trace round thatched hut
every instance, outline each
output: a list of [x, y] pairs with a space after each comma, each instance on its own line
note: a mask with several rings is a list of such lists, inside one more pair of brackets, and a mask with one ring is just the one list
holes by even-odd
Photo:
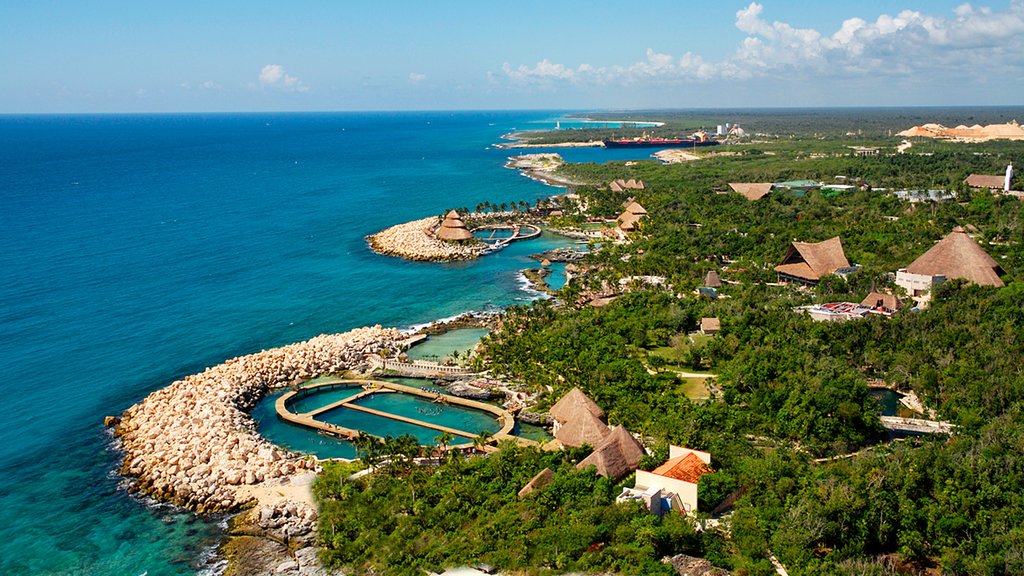
[[442, 222], [436, 233], [436, 238], [440, 240], [459, 242], [473, 239], [472, 234], [455, 210], [451, 210], [446, 216]]

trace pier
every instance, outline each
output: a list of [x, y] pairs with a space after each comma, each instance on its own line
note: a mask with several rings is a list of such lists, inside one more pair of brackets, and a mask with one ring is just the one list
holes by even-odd
[[[319, 420], [317, 417], [332, 410], [344, 407], [430, 429], [473, 440], [478, 434], [353, 404], [359, 399], [378, 393], [396, 392], [428, 398], [435, 402], [466, 407], [487, 412], [496, 416], [501, 429], [490, 437], [495, 441], [512, 439], [523, 445], [535, 445], [533, 441], [512, 435], [515, 424], [514, 416], [508, 411], [486, 403], [430, 391], [395, 383], [372, 380], [354, 380], [334, 379], [301, 386], [284, 394], [275, 401], [275, 410], [278, 416], [287, 421], [352, 441], [358, 436], [369, 432], [350, 429]], [[360, 386], [363, 390], [341, 400], [305, 413], [293, 413], [286, 404], [298, 395], [307, 395], [315, 389], [341, 386]], [[469, 447], [470, 443], [452, 447]]]

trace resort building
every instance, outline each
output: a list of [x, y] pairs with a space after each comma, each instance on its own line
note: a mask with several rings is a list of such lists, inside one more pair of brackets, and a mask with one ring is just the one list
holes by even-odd
[[636, 230], [638, 222], [649, 213], [638, 203], [634, 201], [628, 205], [623, 213], [617, 218], [618, 228], [624, 232], [630, 232]]
[[872, 291], [867, 296], [861, 303], [861, 306], [884, 311], [890, 314], [893, 314], [902, 308], [902, 302], [896, 295], [888, 293]]
[[435, 237], [440, 240], [459, 242], [469, 240], [474, 237], [455, 210], [451, 210], [446, 216], [435, 233]]
[[641, 180], [630, 179], [628, 180], [619, 179], [610, 183], [609, 186], [610, 190], [617, 192], [622, 192], [628, 190], [645, 190], [645, 183]]
[[846, 257], [839, 236], [817, 243], [793, 242], [781, 264], [775, 267], [780, 282], [796, 282], [809, 286], [815, 286], [823, 276], [836, 273], [844, 269], [849, 269], [850, 265]]
[[967, 233], [963, 228], [958, 226], [948, 235], [908, 266], [897, 271], [896, 284], [905, 289], [918, 305], [925, 305], [930, 301], [932, 287], [948, 279], [961, 278], [979, 285], [1001, 287], [1005, 285], [1000, 276], [1002, 270], [997, 262], [982, 249]]
[[930, 189], [928, 190], [900, 190], [892, 192], [893, 195], [902, 200], [908, 201], [912, 203], [935, 202], [944, 202], [956, 199], [956, 192], [939, 189]]
[[749, 200], [754, 201], [761, 199], [765, 196], [772, 190], [773, 183], [729, 183], [730, 188], [734, 191], [742, 195]]
[[791, 180], [772, 184], [772, 190], [786, 191], [790, 192], [793, 196], [802, 197], [809, 191], [818, 189], [822, 186], [821, 182], [810, 180]]
[[711, 459], [710, 453], [672, 445], [670, 449], [669, 460], [651, 472], [637, 469], [634, 488], [624, 488], [616, 502], [641, 501], [650, 512], [660, 514], [671, 511], [689, 513], [698, 510], [698, 483], [701, 476], [712, 471], [710, 467]]
[[606, 415], [593, 401], [577, 388], [573, 388], [549, 409], [549, 413], [553, 420], [553, 435], [564, 446], [579, 447], [585, 444], [592, 446], [599, 446], [610, 433], [609, 429], [604, 420]]
[[987, 189], [991, 191], [1011, 192], [1014, 173], [1012, 164], [1009, 164], [1004, 175], [991, 175], [971, 174], [965, 179], [965, 183], [971, 188], [976, 189]]
[[711, 288], [720, 288], [722, 284], [721, 280], [716, 270], [710, 270], [706, 275], [703, 284], [703, 286]]
[[590, 466], [594, 466], [598, 475], [614, 480], [619, 480], [635, 470], [646, 453], [643, 447], [626, 428], [620, 425], [610, 432], [601, 444], [599, 444], [589, 456], [577, 464], [576, 469], [583, 470]]
[[720, 319], [716, 317], [706, 317], [701, 319], [700, 326], [700, 333], [706, 335], [712, 335], [716, 334], [720, 331], [721, 327]]

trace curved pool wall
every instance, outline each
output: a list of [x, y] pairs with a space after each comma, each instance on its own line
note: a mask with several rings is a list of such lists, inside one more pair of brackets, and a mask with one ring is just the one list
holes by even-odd
[[[500, 420], [484, 411], [463, 406], [438, 404], [427, 398], [394, 391], [379, 391], [356, 401], [356, 405], [476, 434], [483, 430], [493, 433], [501, 429]], [[280, 397], [294, 390], [288, 389], [271, 393], [257, 405], [252, 413], [260, 434], [272, 442], [293, 451], [310, 454], [322, 458], [356, 458], [357, 454], [351, 443], [344, 439], [322, 434], [317, 430], [287, 421], [279, 417], [275, 410], [275, 405]], [[381, 437], [411, 434], [423, 445], [436, 445], [440, 431], [344, 407], [339, 407], [317, 415], [317, 420], [349, 429], [362, 430]], [[286, 401], [290, 411], [304, 413], [320, 409], [359, 393], [362, 387], [356, 382], [340, 382], [310, 390]], [[550, 438], [542, 428], [534, 427], [515, 422], [510, 434], [528, 441], [542, 441]], [[392, 378], [387, 381], [436, 393], [445, 393], [428, 379]], [[454, 443], [470, 443], [469, 439], [457, 435]]]

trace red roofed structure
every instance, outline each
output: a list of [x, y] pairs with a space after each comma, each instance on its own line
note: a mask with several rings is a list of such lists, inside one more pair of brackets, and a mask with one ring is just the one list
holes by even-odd
[[616, 501], [642, 501], [649, 510], [655, 513], [661, 513], [668, 510], [674, 510], [686, 513], [696, 511], [698, 504], [697, 488], [700, 477], [714, 471], [710, 468], [711, 458], [710, 453], [677, 446], [670, 446], [670, 459], [653, 471], [636, 470], [635, 488], [625, 488]]
[[694, 484], [698, 483], [700, 477], [704, 474], [711, 471], [710, 466], [692, 451], [685, 455], [670, 459], [653, 471], [652, 474]]

